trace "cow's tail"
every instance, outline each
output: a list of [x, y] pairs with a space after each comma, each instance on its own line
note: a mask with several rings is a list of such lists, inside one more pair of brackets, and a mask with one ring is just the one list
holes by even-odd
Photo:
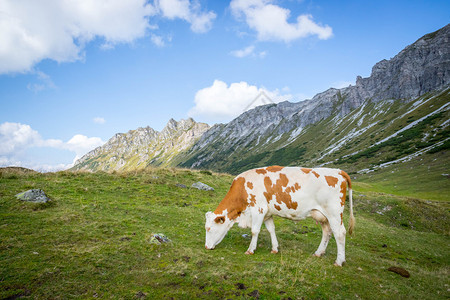
[[352, 235], [354, 231], [355, 225], [355, 220], [353, 212], [353, 206], [352, 193], [352, 189], [353, 188], [349, 187], [349, 193], [350, 211], [349, 229], [349, 234]]
[[355, 225], [355, 220], [353, 212], [353, 208], [352, 191], [352, 186], [350, 177], [346, 172], [342, 171], [342, 174], [345, 178], [347, 182], [348, 186], [348, 193], [350, 205], [350, 215], [349, 226], [348, 231], [350, 235], [352, 235], [354, 231]]

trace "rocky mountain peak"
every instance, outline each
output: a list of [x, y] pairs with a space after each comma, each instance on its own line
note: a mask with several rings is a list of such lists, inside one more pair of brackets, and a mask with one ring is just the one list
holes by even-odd
[[425, 35], [412, 44], [406, 47], [393, 58], [388, 60], [384, 59], [373, 66], [371, 76], [367, 78], [357, 77], [355, 89], [364, 89], [365, 95], [375, 101], [387, 99], [411, 99], [422, 95], [428, 92], [442, 88], [450, 83], [450, 24], [432, 33]]
[[210, 128], [208, 124], [195, 122], [192, 118], [187, 119], [178, 121], [171, 119], [160, 133], [149, 126], [131, 130], [126, 133], [119, 133], [114, 135], [106, 144], [91, 151], [76, 162], [73, 168], [76, 169], [99, 170], [109, 170], [141, 168], [157, 161], [162, 164], [175, 154], [188, 148]]

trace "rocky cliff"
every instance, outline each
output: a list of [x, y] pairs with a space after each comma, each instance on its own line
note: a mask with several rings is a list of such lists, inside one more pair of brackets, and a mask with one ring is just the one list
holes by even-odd
[[141, 169], [151, 165], [169, 165], [174, 157], [178, 154], [188, 149], [210, 128], [208, 124], [195, 122], [192, 118], [178, 121], [171, 119], [160, 133], [149, 127], [141, 128], [124, 133], [119, 133], [113, 136], [106, 144], [91, 151], [76, 162], [73, 168], [75, 170], [105, 171], [116, 170], [128, 170]]

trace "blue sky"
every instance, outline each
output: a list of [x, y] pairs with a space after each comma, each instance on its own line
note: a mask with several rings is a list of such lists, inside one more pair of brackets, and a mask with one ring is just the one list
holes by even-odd
[[450, 1], [357, 1], [235, 0], [231, 1], [163, 0], [64, 1], [0, 0], [0, 166], [17, 165], [42, 170], [56, 170], [70, 166], [74, 159], [106, 141], [116, 133], [147, 126], [160, 131], [170, 118], [179, 119], [190, 117], [211, 124], [229, 121], [238, 115], [263, 90], [275, 101], [300, 101], [332, 87], [343, 87], [354, 83], [357, 75], [369, 76], [373, 65], [380, 60], [390, 58], [425, 34], [445, 26], [450, 20]]

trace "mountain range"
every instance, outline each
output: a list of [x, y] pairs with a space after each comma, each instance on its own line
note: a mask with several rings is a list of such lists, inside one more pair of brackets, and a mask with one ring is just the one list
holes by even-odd
[[340, 89], [331, 88], [307, 100], [296, 103], [285, 102], [260, 106], [245, 112], [227, 124], [217, 124], [212, 126], [189, 119], [177, 122], [171, 119], [162, 131], [158, 132], [149, 127], [132, 130], [125, 134], [117, 133], [106, 144], [91, 151], [76, 162], [72, 170], [104, 171], [141, 169], [150, 166], [174, 166], [190, 168], [208, 169], [235, 174], [250, 168], [266, 165], [339, 166], [353, 173], [364, 173], [396, 163], [401, 163], [417, 157], [439, 156], [449, 150], [450, 56], [450, 24], [437, 31], [422, 37], [389, 60], [383, 60], [374, 65], [368, 78], [357, 77], [356, 84]]

